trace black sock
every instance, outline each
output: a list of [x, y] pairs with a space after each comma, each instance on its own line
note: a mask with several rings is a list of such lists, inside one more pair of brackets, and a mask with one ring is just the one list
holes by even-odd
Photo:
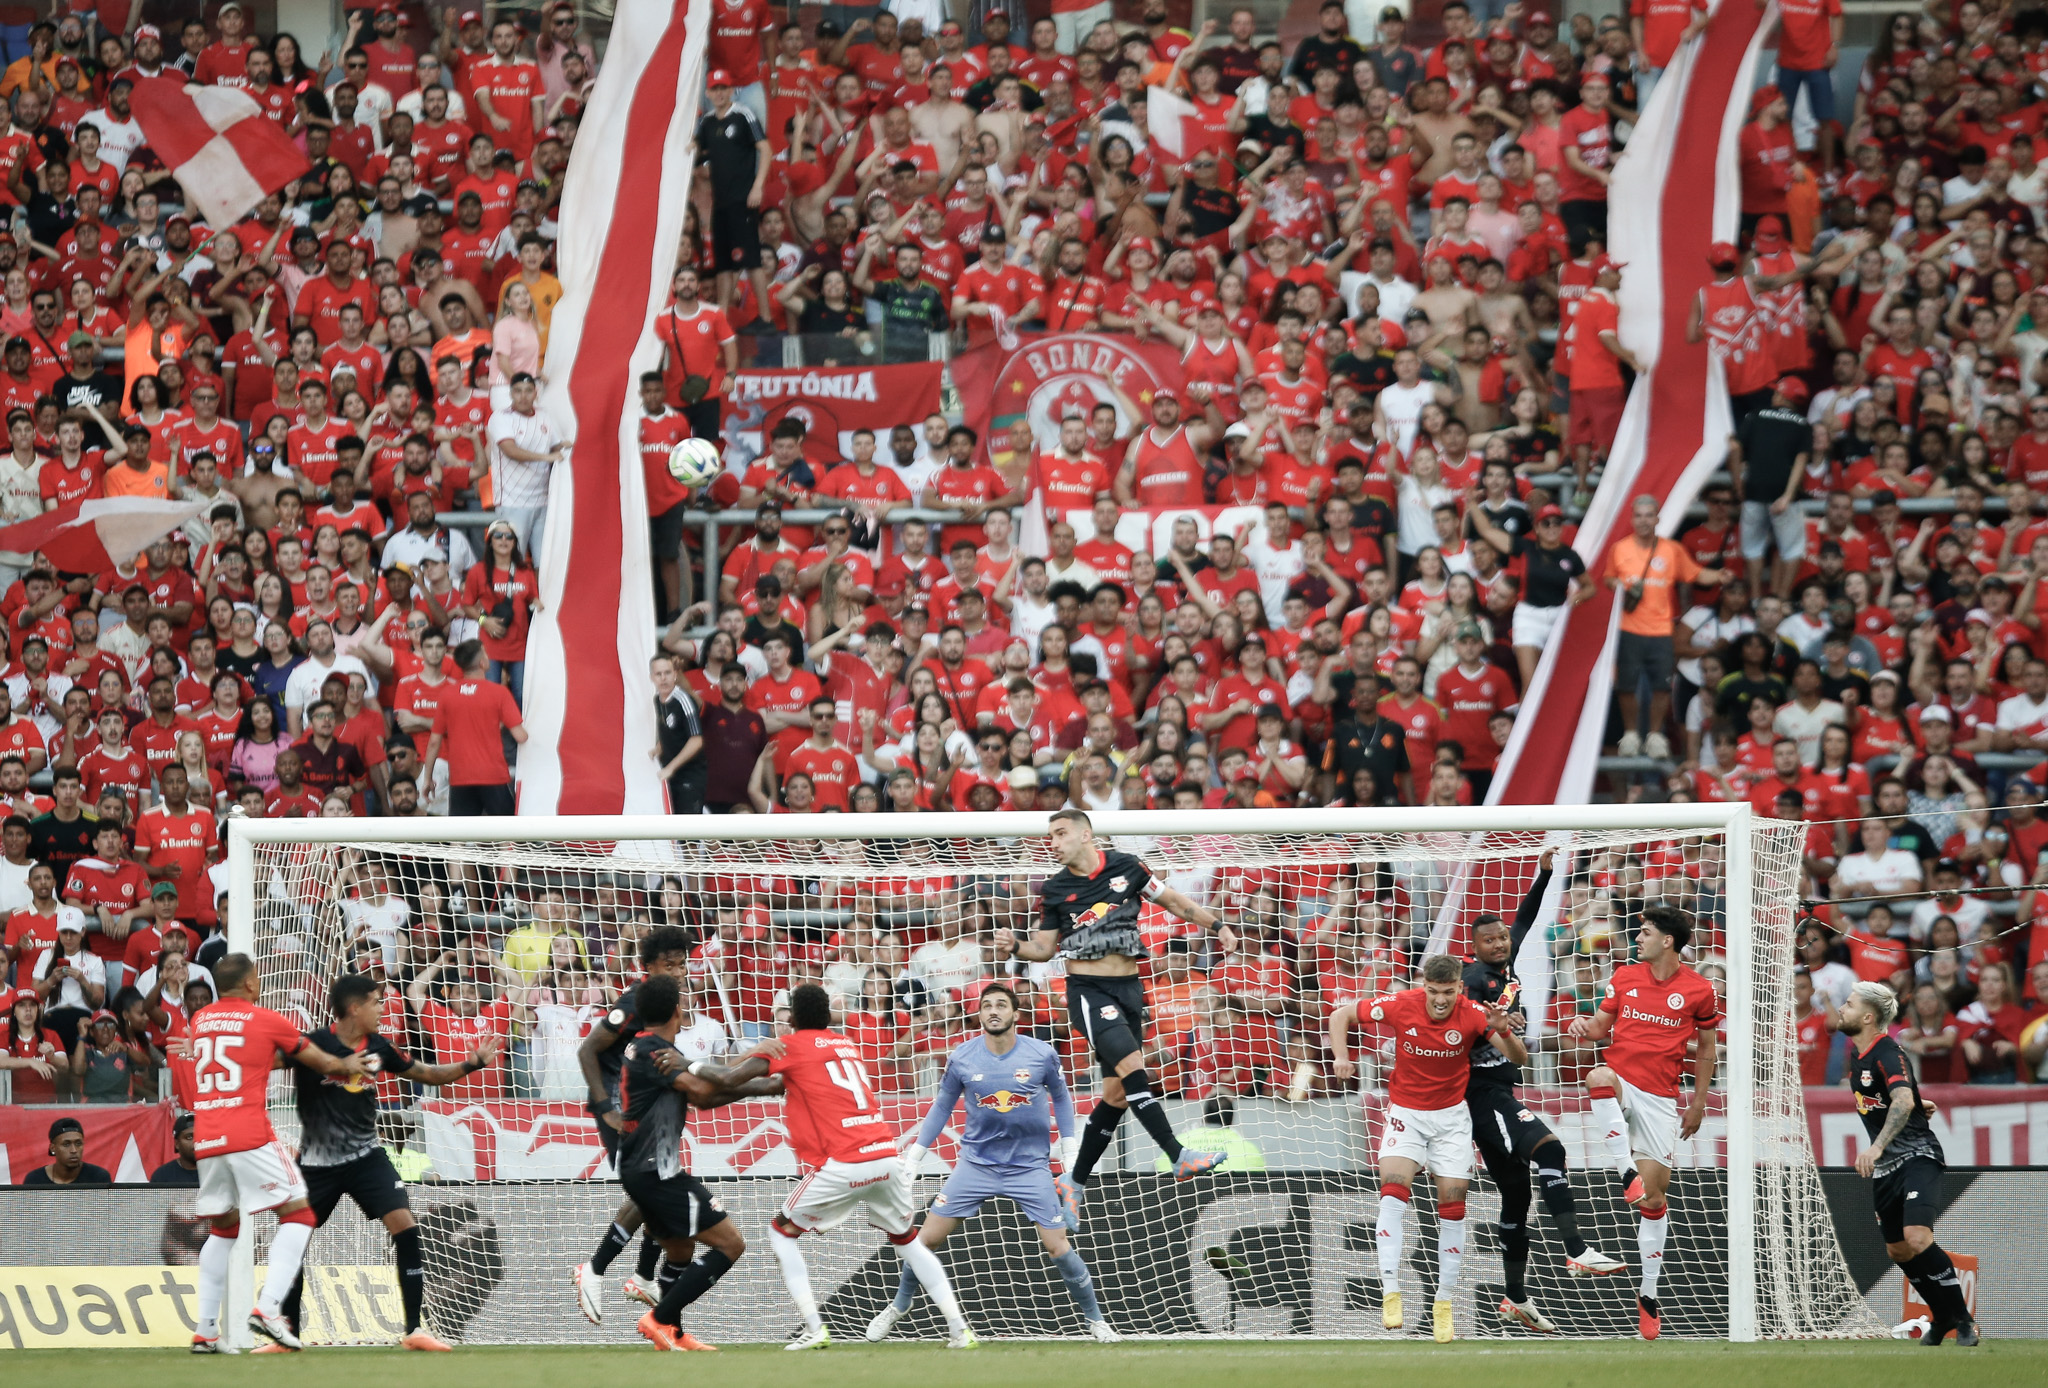
[[424, 1261], [419, 1228], [415, 1226], [396, 1233], [393, 1237], [395, 1258], [406, 1333], [410, 1334], [420, 1328], [424, 1293]]
[[1084, 1127], [1074, 1168], [1066, 1174], [1076, 1184], [1085, 1185], [1095, 1166], [1106, 1152], [1126, 1109], [1103, 1101], [1098, 1101]]
[[1953, 1324], [1965, 1323], [1972, 1319], [1952, 1259], [1937, 1243], [1900, 1265], [1902, 1273], [1912, 1282], [1937, 1319]]
[[665, 1294], [687, 1264], [680, 1264], [663, 1258], [655, 1278], [658, 1294]]
[[1152, 1092], [1146, 1071], [1141, 1068], [1121, 1077], [1125, 1095], [1128, 1105], [1169, 1161], [1177, 1161], [1182, 1151], [1182, 1145], [1174, 1134], [1164, 1109]]
[[1577, 1230], [1574, 1194], [1565, 1167], [1565, 1159], [1559, 1144], [1545, 1144], [1545, 1148], [1538, 1153], [1537, 1175], [1542, 1197], [1569, 1257], [1577, 1257], [1585, 1251], [1587, 1244]]
[[296, 1334], [300, 1327], [305, 1276], [302, 1269], [288, 1294], [281, 1304], [280, 1313]]
[[1526, 1224], [1501, 1222], [1496, 1227], [1501, 1242], [1505, 1284], [1505, 1296], [1518, 1304], [1527, 1300], [1526, 1277], [1530, 1243]]
[[716, 1249], [707, 1249], [697, 1259], [685, 1266], [663, 1295], [653, 1314], [656, 1320], [667, 1325], [679, 1325], [683, 1309], [710, 1290], [732, 1265], [732, 1260]]
[[603, 1275], [617, 1255], [629, 1245], [633, 1234], [615, 1221], [609, 1225], [590, 1261], [590, 1266], [595, 1273]]
[[650, 1232], [643, 1235], [637, 1263], [637, 1275], [642, 1282], [654, 1279], [658, 1264], [663, 1252], [660, 1244]]

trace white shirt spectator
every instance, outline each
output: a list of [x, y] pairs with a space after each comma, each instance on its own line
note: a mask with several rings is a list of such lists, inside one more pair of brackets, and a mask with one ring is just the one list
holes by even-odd
[[[77, 978], [65, 977], [47, 1001], [47, 1007], [52, 1010], [69, 1009], [88, 1010], [90, 1005], [84, 989], [95, 984], [104, 989], [106, 978], [104, 963], [98, 956], [81, 948], [78, 953], [67, 957], [63, 963], [77, 969], [84, 977], [83, 983]], [[49, 947], [43, 951], [33, 971], [32, 978], [38, 982], [45, 980], [56, 963], [57, 947]], [[59, 907], [60, 929], [67, 910], [83, 924], [83, 913], [74, 908]]]
[[1282, 549], [1273, 546], [1263, 525], [1253, 530], [1243, 543], [1242, 554], [1259, 579], [1261, 600], [1270, 623], [1277, 627], [1284, 621], [1283, 605], [1289, 583], [1306, 570], [1300, 540], [1291, 541]]
[[146, 140], [140, 125], [132, 115], [127, 122], [117, 122], [108, 110], [103, 108], [89, 112], [80, 119], [80, 124], [91, 124], [101, 132], [100, 158], [113, 166], [117, 176], [123, 173], [135, 152], [145, 146]]
[[395, 99], [389, 89], [378, 82], [365, 82], [359, 90], [354, 123], [370, 130], [376, 147], [381, 150], [386, 143], [383, 131], [388, 118], [396, 108]]
[[516, 460], [504, 454], [498, 446], [507, 440], [528, 453], [546, 454], [563, 441], [545, 413], [537, 409], [531, 414], [523, 414], [514, 409], [494, 411], [487, 426], [486, 436], [490, 449], [491, 468], [497, 506], [515, 509], [533, 509], [547, 507], [552, 463], [547, 461], [531, 462]]
[[2036, 702], [2021, 691], [2001, 701], [1998, 707], [1996, 727], [2004, 731], [2020, 733], [2048, 724], [2048, 699]]
[[1779, 709], [1773, 720], [1773, 732], [1779, 736], [1794, 738], [1798, 742], [1801, 763], [1810, 767], [1818, 765], [1823, 730], [1829, 726], [1845, 722], [1847, 715], [1841, 703], [1822, 699], [1810, 710], [1803, 708], [1798, 701], [1788, 702]]
[[1989, 915], [1989, 906], [1981, 899], [1961, 894], [1953, 904], [1944, 904], [1937, 898], [1928, 899], [1915, 906], [1909, 922], [1909, 934], [1912, 942], [1923, 947], [1928, 944], [1934, 919], [1946, 915], [1953, 919], [1957, 927], [1959, 942], [1965, 946], [1973, 945], [1980, 938]]
[[1889, 895], [1920, 890], [1922, 884], [1921, 867], [1918, 859], [1909, 851], [1901, 848], [1888, 848], [1874, 857], [1860, 850], [1843, 856], [1837, 864], [1835, 882], [1845, 897], [1852, 887], [1868, 886], [1874, 895]]
[[359, 937], [378, 948], [388, 969], [395, 970], [399, 967], [399, 944], [410, 917], [410, 908], [404, 897], [389, 893], [380, 900], [359, 898], [341, 903], [341, 914], [348, 927], [352, 941]]
[[31, 859], [18, 867], [0, 857], [0, 911], [11, 912], [30, 909], [32, 896], [27, 884], [29, 873], [36, 863]]
[[1050, 602], [1039, 602], [1020, 592], [1013, 597], [1009, 626], [1012, 635], [1025, 640], [1030, 646], [1035, 660], [1039, 655], [1039, 639], [1045, 629], [1054, 623], [1057, 615], [1056, 606]]
[[459, 531], [437, 527], [431, 534], [423, 535], [407, 525], [388, 540], [381, 557], [382, 567], [388, 569], [398, 562], [405, 562], [416, 570], [428, 558], [444, 559], [449, 565], [451, 575], [459, 582], [476, 560], [466, 537]]
[[1848, 1000], [1851, 990], [1859, 979], [1853, 969], [1838, 962], [1831, 961], [1809, 972], [1816, 996], [1824, 998], [1832, 1009], [1838, 1009]]
[[[1753, 618], [1745, 611], [1723, 621], [1719, 616], [1717, 606], [1694, 606], [1679, 619], [1687, 627], [1691, 645], [1700, 648], [1710, 648], [1722, 645], [1756, 628]], [[1703, 675], [1698, 657], [1678, 662], [1677, 670], [1690, 684], [1697, 686], [1702, 683]]]
[[[186, 968], [188, 982], [201, 981], [217, 993], [217, 989], [210, 970], [204, 966], [188, 961]], [[157, 977], [157, 967], [153, 965], [138, 976], [134, 986], [146, 996], [156, 983]], [[168, 1001], [176, 1002], [181, 1000], [174, 998]]]
[[909, 974], [935, 992], [956, 992], [966, 987], [981, 975], [983, 961], [980, 947], [972, 938], [962, 937], [953, 941], [933, 940], [918, 948], [909, 959]]
[[284, 698], [286, 711], [297, 710], [303, 716], [304, 710], [321, 698], [321, 686], [328, 675], [334, 673], [346, 674], [360, 673], [368, 683], [368, 695], [374, 696], [377, 689], [375, 678], [361, 660], [351, 655], [335, 654], [330, 663], [324, 665], [315, 657], [309, 657], [294, 670], [287, 683]]
[[[424, 90], [415, 88], [396, 100], [395, 109], [412, 117], [416, 124], [424, 119], [423, 104]], [[451, 88], [447, 88], [447, 120], [467, 124], [467, 107], [463, 97]]]

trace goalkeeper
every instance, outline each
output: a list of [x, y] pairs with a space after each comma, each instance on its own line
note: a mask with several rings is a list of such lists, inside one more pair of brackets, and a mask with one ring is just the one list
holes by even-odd
[[[1055, 1049], [1039, 1039], [1018, 1035], [1016, 995], [1006, 984], [992, 981], [980, 995], [978, 1013], [983, 1034], [961, 1046], [950, 1058], [934, 1102], [903, 1158], [904, 1171], [913, 1175], [964, 1097], [967, 1117], [959, 1143], [961, 1159], [932, 1204], [918, 1238], [925, 1248], [938, 1250], [956, 1227], [995, 1195], [1009, 1196], [1035, 1224], [1042, 1243], [1073, 1296], [1094, 1339], [1113, 1343], [1121, 1338], [1102, 1316], [1088, 1267], [1070, 1242], [1049, 1165], [1052, 1124], [1058, 1121], [1062, 1165], [1071, 1168], [1079, 1143], [1072, 1104]], [[918, 1283], [906, 1262], [894, 1301], [871, 1320], [866, 1337], [880, 1342], [910, 1308]]]

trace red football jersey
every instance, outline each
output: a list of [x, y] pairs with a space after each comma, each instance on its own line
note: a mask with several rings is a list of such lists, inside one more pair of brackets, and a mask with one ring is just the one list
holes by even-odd
[[1714, 1027], [1721, 1015], [1721, 1006], [1711, 985], [1691, 967], [1682, 965], [1670, 979], [1659, 980], [1647, 965], [1638, 963], [1616, 968], [1600, 1008], [1616, 1018], [1604, 1062], [1632, 1086], [1651, 1093], [1676, 1098], [1688, 1043], [1698, 1030]]
[[295, 1026], [279, 1013], [235, 996], [205, 1006], [192, 1020], [194, 1075], [195, 1151], [202, 1158], [256, 1149], [276, 1140], [266, 1109], [269, 1076], [277, 1055], [294, 1056], [308, 1043]]
[[1470, 1069], [1469, 1051], [1484, 1037], [1488, 1018], [1483, 1007], [1461, 995], [1448, 1018], [1440, 1022], [1430, 1018], [1424, 989], [1418, 987], [1374, 999], [1362, 1007], [1363, 1018], [1377, 1033], [1393, 1037], [1397, 1052], [1387, 1091], [1392, 1105], [1427, 1112], [1454, 1107], [1464, 1101]]
[[855, 1040], [833, 1031], [798, 1031], [785, 1037], [786, 1053], [772, 1060], [769, 1073], [783, 1076], [787, 1103], [785, 1124], [790, 1142], [804, 1168], [818, 1168], [829, 1160], [857, 1163], [878, 1160], [896, 1153], [896, 1133], [886, 1117]]

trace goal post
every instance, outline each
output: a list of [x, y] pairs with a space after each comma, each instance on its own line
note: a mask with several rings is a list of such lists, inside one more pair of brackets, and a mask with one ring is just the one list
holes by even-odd
[[[1631, 1333], [1636, 1260], [1633, 1218], [1585, 1134], [1584, 1053], [1564, 1035], [1571, 1015], [1589, 1012], [1642, 907], [1662, 901], [1695, 909], [1703, 924], [1695, 964], [1721, 974], [1726, 1030], [1709, 1128], [1680, 1155], [1664, 1333], [1744, 1340], [1882, 1334], [1849, 1275], [1821, 1193], [1807, 1133], [1790, 1009], [1801, 825], [1755, 818], [1747, 805], [1112, 811], [1091, 814], [1094, 829], [1248, 936], [1229, 960], [1148, 910], [1153, 1026], [1176, 1037], [1165, 1088], [1176, 1131], [1234, 1119], [1263, 1164], [1180, 1187], [1154, 1172], [1155, 1149], [1133, 1121], [1122, 1125], [1080, 1238], [1113, 1322], [1135, 1333], [1380, 1335], [1371, 1225], [1386, 1067], [1360, 1036], [1358, 1081], [1336, 1081], [1323, 1031], [1343, 992], [1411, 986], [1423, 952], [1467, 953], [1469, 920], [1483, 910], [1511, 919], [1544, 849], [1560, 850], [1552, 903], [1518, 960], [1532, 996], [1528, 1103], [1567, 1141], [1585, 1237], [1631, 1266], [1611, 1279], [1565, 1279], [1541, 1203], [1530, 1216], [1532, 1291], [1570, 1335]], [[1052, 872], [1045, 813], [458, 819], [228, 819], [229, 947], [257, 957], [267, 1001], [324, 1025], [325, 983], [368, 948], [390, 960], [395, 994], [436, 929], [502, 949], [513, 932], [539, 937], [573, 964], [528, 975], [476, 957], [471, 980], [515, 998], [528, 1034], [501, 1098], [466, 1102], [395, 1092], [432, 1167], [435, 1199], [460, 1211], [440, 1263], [473, 1257], [486, 1223], [495, 1274], [453, 1317], [437, 1312], [430, 1256], [429, 1322], [470, 1339], [596, 1342], [631, 1335], [622, 1305], [594, 1332], [561, 1293], [619, 1199], [559, 1053], [590, 997], [628, 982], [634, 931], [673, 922], [698, 932], [698, 1002], [740, 1050], [771, 1025], [776, 996], [795, 981], [820, 980], [868, 1026], [900, 1126], [923, 1114], [944, 1046], [962, 1041], [978, 982], [1019, 971], [994, 963], [988, 932], [1035, 928], [1037, 883]], [[971, 1318], [996, 1335], [1064, 1334], [1078, 1328], [1023, 1221], [999, 1200], [945, 1252]], [[794, 1173], [772, 1103], [692, 1117], [692, 1159], [752, 1235]], [[777, 1338], [785, 1299], [766, 1260], [755, 1258], [697, 1308], [712, 1340]], [[1503, 1334], [1485, 1299], [1498, 1296], [1497, 1191], [1475, 1165], [1472, 1250], [1459, 1291], [1460, 1335]], [[844, 1264], [820, 1274], [828, 1322], [861, 1323], [895, 1288], [865, 1233], [839, 1232]], [[1061, 1048], [1078, 1107], [1091, 1104], [1098, 1084], [1088, 1057], [1068, 1040], [1059, 968], [1035, 966], [1018, 977], [1035, 1030]], [[308, 1263], [375, 1264], [380, 1252], [349, 1209], [314, 1239]], [[412, 908], [411, 935], [379, 935], [353, 901], [374, 880]], [[1435, 1247], [1412, 1228], [1402, 1278], [1434, 1276]], [[953, 1158], [952, 1124], [919, 1183], [928, 1202]], [[271, 1098], [281, 1135], [296, 1131], [282, 1079]], [[254, 1220], [236, 1252], [242, 1277], [254, 1263]], [[1433, 1203], [1418, 1184], [1416, 1217], [1434, 1229]], [[1155, 1236], [1119, 1240], [1121, 1215]]]

